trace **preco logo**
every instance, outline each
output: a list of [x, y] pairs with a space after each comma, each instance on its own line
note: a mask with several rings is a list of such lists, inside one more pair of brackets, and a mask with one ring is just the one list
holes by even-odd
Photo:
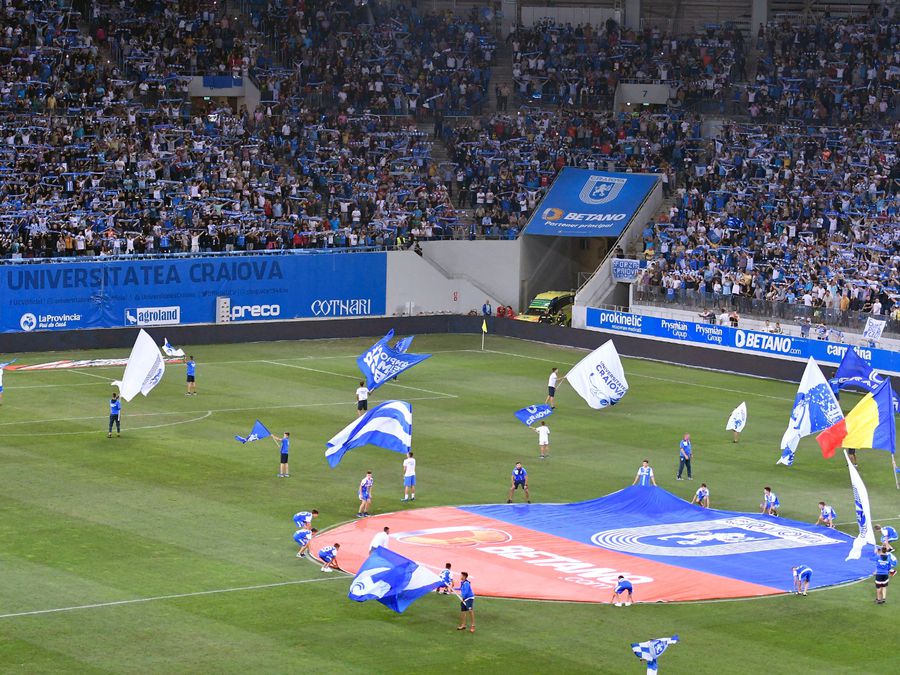
[[264, 304], [260, 305], [236, 305], [231, 307], [231, 319], [256, 318], [267, 318], [276, 317], [281, 314], [281, 307], [277, 304]]
[[320, 299], [312, 302], [310, 307], [313, 316], [358, 316], [371, 314], [371, 299], [342, 299], [324, 300]]

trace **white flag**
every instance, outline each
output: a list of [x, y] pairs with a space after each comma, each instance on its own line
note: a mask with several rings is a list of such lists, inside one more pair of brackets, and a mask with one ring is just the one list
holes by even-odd
[[789, 423], [781, 442], [782, 456], [776, 463], [791, 466], [800, 438], [828, 428], [842, 419], [843, 415], [837, 399], [829, 384], [814, 359], [810, 356], [796, 394]]
[[856, 468], [850, 461], [845, 450], [845, 457], [847, 461], [852, 487], [859, 530], [859, 534], [845, 560], [860, 559], [863, 547], [867, 544], [876, 545], [872, 523], [870, 507], [867, 489]]
[[742, 402], [731, 414], [726, 426], [726, 430], [731, 430], [739, 432], [742, 432], [747, 420], [747, 412], [746, 403]]
[[182, 349], [173, 347], [168, 341], [166, 337], [163, 342], [162, 349], [166, 356], [176, 358], [185, 356], [185, 353]]
[[863, 333], [863, 337], [869, 340], [876, 341], [880, 339], [886, 324], [886, 320], [879, 320], [869, 316], [867, 320]]
[[619, 356], [611, 339], [585, 357], [568, 372], [565, 378], [590, 407], [597, 410], [617, 404], [628, 391], [628, 386]]
[[122, 380], [113, 382], [113, 386], [119, 387], [121, 397], [126, 401], [131, 401], [139, 392], [146, 396], [160, 381], [165, 371], [165, 364], [162, 354], [149, 334], [141, 329], [133, 347], [126, 366]]

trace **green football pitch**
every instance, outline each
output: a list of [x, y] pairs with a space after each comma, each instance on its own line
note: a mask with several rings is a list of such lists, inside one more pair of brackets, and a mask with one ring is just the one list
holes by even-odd
[[[887, 667], [900, 596], [876, 607], [872, 580], [810, 594], [697, 604], [639, 605], [629, 607], [480, 598], [477, 604], [478, 633], [457, 633], [458, 601], [432, 594], [399, 616], [378, 603], [348, 601], [349, 576], [321, 574], [317, 566], [294, 556], [292, 513], [317, 507], [319, 529], [349, 521], [357, 511], [356, 485], [368, 468], [375, 472], [373, 514], [402, 509], [401, 455], [371, 446], [354, 450], [332, 471], [323, 458], [325, 442], [355, 416], [356, 357], [373, 339], [355, 339], [184, 347], [196, 356], [198, 396], [184, 396], [184, 365], [170, 365], [161, 385], [124, 406], [122, 438], [106, 439], [109, 381], [121, 375], [122, 367], [5, 373], [0, 421], [0, 672], [629, 673], [644, 672], [629, 643], [678, 633], [683, 639], [659, 661], [663, 673], [849, 673]], [[528, 469], [533, 502], [568, 502], [595, 498], [629, 485], [642, 458], [649, 457], [661, 486], [688, 499], [701, 480], [709, 483], [713, 508], [757, 512], [763, 485], [775, 488], [787, 518], [815, 522], [819, 499], [835, 505], [843, 531], [856, 529], [846, 464], [840, 456], [824, 461], [813, 438], [803, 439], [794, 468], [774, 466], [796, 385], [629, 359], [623, 361], [631, 390], [617, 407], [594, 412], [567, 386], [560, 387], [549, 462], [537, 462], [536, 436], [511, 415], [515, 409], [543, 401], [550, 366], [565, 370], [583, 356], [581, 351], [490, 336], [481, 352], [479, 335], [417, 337], [413, 350], [435, 356], [373, 394], [373, 402], [395, 397], [413, 402], [418, 484], [416, 507], [504, 502], [511, 468], [520, 458]], [[876, 521], [898, 521], [900, 506], [887, 452], [862, 451], [859, 459]], [[241, 445], [232, 436], [248, 432], [256, 417], [276, 432], [292, 431], [291, 478], [279, 480], [277, 447], [269, 440]], [[674, 481], [678, 442], [685, 431], [691, 432], [696, 455], [694, 483]], [[20, 362], [127, 356], [127, 350], [20, 355]], [[750, 410], [747, 429], [737, 446], [724, 428], [729, 412], [743, 400]], [[844, 396], [845, 410], [858, 399]]]

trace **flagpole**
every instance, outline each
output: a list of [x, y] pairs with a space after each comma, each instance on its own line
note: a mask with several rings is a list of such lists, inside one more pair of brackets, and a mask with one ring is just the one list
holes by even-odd
[[485, 333], [486, 332], [482, 331], [481, 350], [484, 351], [485, 341]]
[[895, 459], [894, 453], [891, 453], [891, 460], [894, 478], [895, 480], [895, 485], [899, 491], [900, 489], [900, 480], [898, 480], [898, 472], [897, 465]]

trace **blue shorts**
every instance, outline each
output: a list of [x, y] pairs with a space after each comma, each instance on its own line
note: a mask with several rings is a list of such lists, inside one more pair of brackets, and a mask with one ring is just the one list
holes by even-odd
[[358, 494], [358, 498], [362, 501], [366, 501], [370, 499], [370, 492], [368, 491], [360, 491]]
[[300, 546], [305, 546], [309, 541], [309, 536], [303, 536], [295, 534], [292, 539]]
[[283, 464], [287, 464], [289, 460], [289, 456], [288, 453], [281, 453], [280, 456], [280, 463]]
[[359, 400], [357, 403], [357, 410], [361, 411], [365, 411], [368, 409], [367, 400]]
[[523, 489], [527, 489], [526, 486], [526, 482], [524, 481], [514, 481], [514, 489], [519, 489], [517, 488], [522, 487]]
[[327, 563], [332, 561], [334, 557], [334, 555], [333, 554], [323, 555], [320, 554], [320, 559], [323, 562]]
[[405, 476], [404, 479], [404, 487], [414, 487], [416, 484], [416, 479], [415, 475], [411, 475], [413, 476]]
[[555, 395], [555, 387], [549, 387], [548, 385], [548, 394], [550, 397], [554, 397]]
[[186, 381], [189, 383], [191, 383], [195, 382], [195, 376], [193, 375], [187, 375], [186, 377]]
[[799, 576], [799, 580], [801, 581], [810, 582], [811, 578], [811, 572], [805, 572]]
[[461, 601], [460, 611], [464, 612], [469, 611], [474, 609], [474, 598], [468, 598]]
[[0, 385], [0, 393], [4, 392], [3, 391], [3, 387], [4, 386]]

